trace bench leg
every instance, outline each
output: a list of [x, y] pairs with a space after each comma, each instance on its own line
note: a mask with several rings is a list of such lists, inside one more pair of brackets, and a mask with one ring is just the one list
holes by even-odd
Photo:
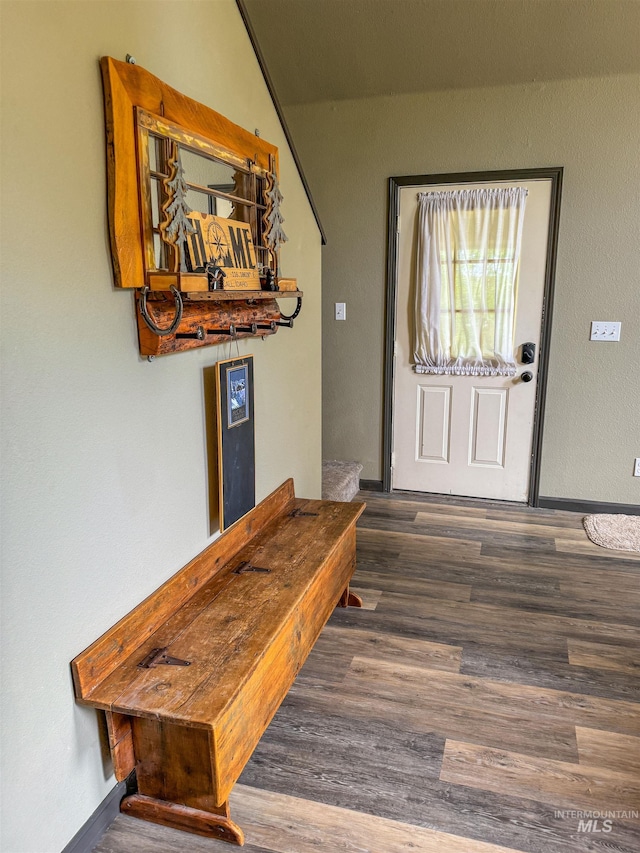
[[123, 813], [176, 829], [241, 845], [245, 842], [243, 832], [230, 818], [228, 801], [218, 799], [217, 779], [214, 774], [215, 760], [210, 732], [206, 730], [181, 726], [147, 718], [131, 717], [136, 766], [137, 793], [124, 798], [120, 807]]
[[350, 590], [348, 584], [338, 603], [338, 606], [343, 607], [351, 606], [356, 607], [362, 607], [362, 598], [358, 595]]
[[220, 808], [220, 815], [206, 811], [140, 794], [134, 794], [125, 798], [121, 804], [121, 811], [126, 814], [176, 829], [186, 831], [207, 837], [219, 839], [239, 845], [244, 845], [244, 832], [229, 817], [228, 803]]

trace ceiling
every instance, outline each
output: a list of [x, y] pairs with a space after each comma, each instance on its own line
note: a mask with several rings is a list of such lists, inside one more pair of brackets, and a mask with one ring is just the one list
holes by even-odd
[[424, 91], [514, 84], [640, 72], [640, 0], [242, 0], [280, 103], [287, 105]]

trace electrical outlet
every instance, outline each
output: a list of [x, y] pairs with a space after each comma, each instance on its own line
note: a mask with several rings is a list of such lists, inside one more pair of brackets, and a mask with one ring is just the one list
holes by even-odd
[[640, 457], [636, 458], [635, 457], [634, 472], [634, 477], [640, 477]]
[[590, 340], [595, 341], [620, 341], [621, 323], [616, 321], [591, 321], [591, 327]]
[[335, 320], [346, 320], [346, 303], [335, 303]]

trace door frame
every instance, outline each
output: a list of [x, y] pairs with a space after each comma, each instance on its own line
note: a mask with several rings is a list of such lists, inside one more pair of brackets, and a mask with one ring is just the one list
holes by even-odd
[[394, 348], [396, 336], [398, 275], [398, 247], [400, 192], [403, 187], [433, 185], [545, 179], [551, 181], [551, 191], [541, 331], [538, 361], [538, 378], [534, 416], [528, 505], [538, 507], [541, 452], [551, 332], [563, 172], [563, 167], [546, 167], [542, 168], [452, 173], [393, 177], [389, 178], [388, 217], [388, 234], [384, 369], [383, 435], [383, 492], [391, 492], [393, 433]]

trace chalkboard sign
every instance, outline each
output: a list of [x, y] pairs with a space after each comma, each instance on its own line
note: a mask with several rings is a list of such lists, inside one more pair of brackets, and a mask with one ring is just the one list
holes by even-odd
[[220, 361], [216, 364], [219, 492], [220, 529], [224, 530], [255, 506], [255, 444], [253, 378], [253, 356]]

